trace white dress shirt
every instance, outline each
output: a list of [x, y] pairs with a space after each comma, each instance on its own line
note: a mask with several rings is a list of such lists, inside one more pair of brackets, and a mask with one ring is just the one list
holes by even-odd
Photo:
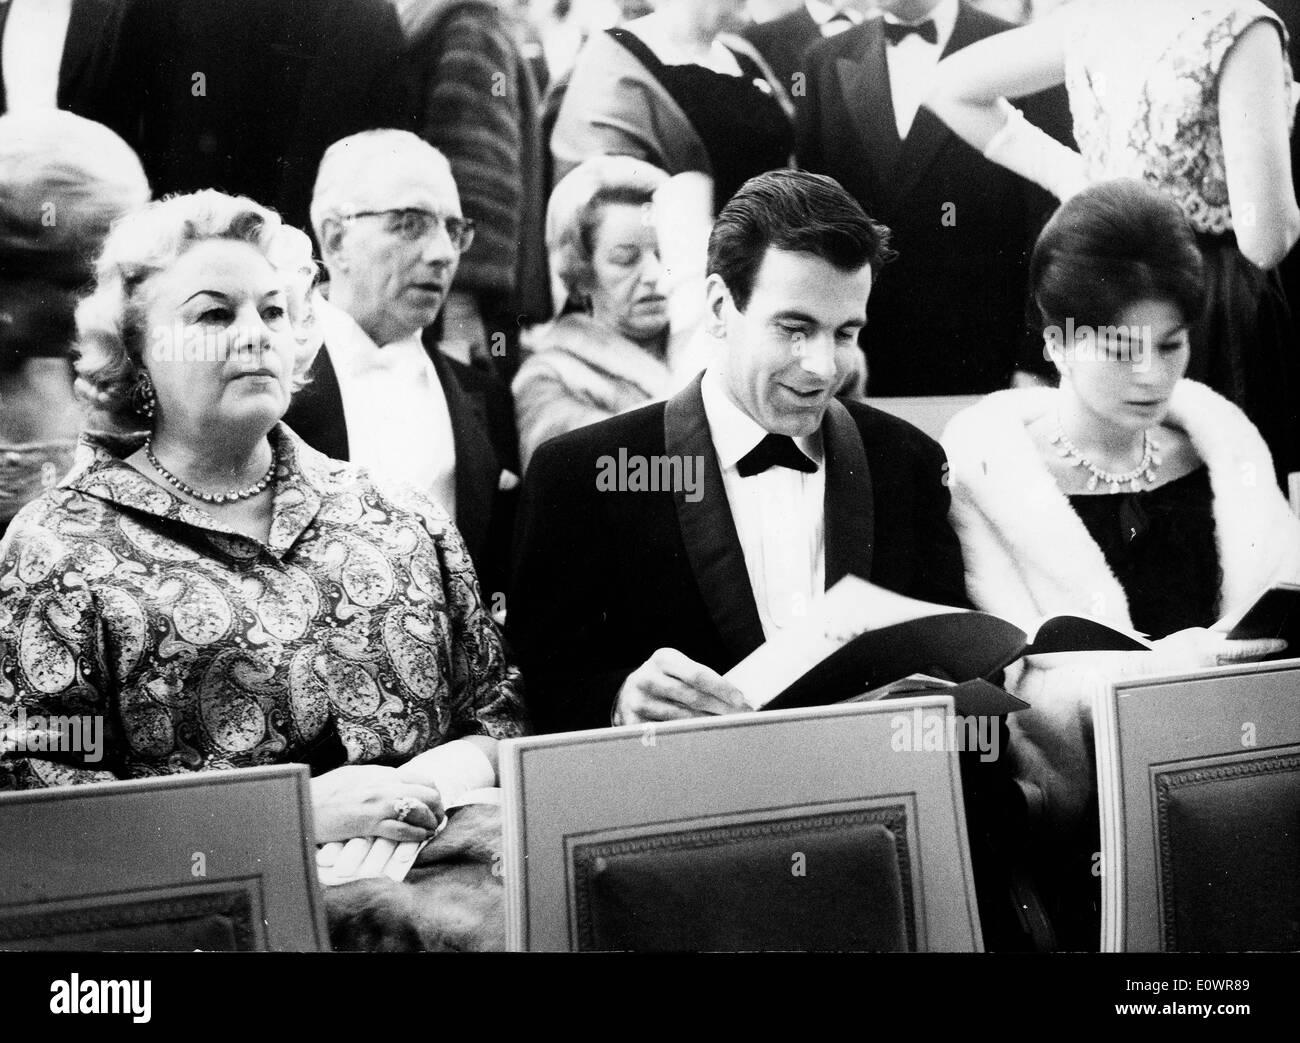
[[[819, 27], [823, 37], [832, 37], [863, 22], [866, 18], [861, 12], [853, 8], [820, 0], [806, 0], [805, 5], [809, 15]], [[841, 11], [847, 20], [841, 19], [832, 20]]]
[[750, 477], [740, 477], [736, 464], [769, 433], [727, 398], [718, 370], [711, 366], [704, 375], [701, 388], [706, 416], [764, 634], [768, 639], [804, 618], [813, 599], [823, 593], [825, 580], [824, 527], [825, 478], [820, 433], [795, 440], [797, 446], [819, 465], [817, 471], [809, 474], [779, 466]]
[[4, 26], [0, 54], [3, 67], [7, 111], [14, 112], [39, 108], [56, 108], [60, 69], [70, 18], [72, 0], [10, 0], [10, 10]]
[[[937, 43], [931, 45], [916, 34], [911, 34], [897, 44], [885, 43], [893, 107], [900, 140], [906, 139], [920, 106], [933, 87], [935, 69], [955, 27], [959, 11], [959, 0], [942, 0], [926, 18], [934, 20], [937, 32]], [[901, 20], [888, 13], [881, 15], [885, 21], [900, 24]]]
[[349, 314], [321, 299], [317, 304], [325, 345], [339, 383], [351, 462], [367, 467], [378, 477], [405, 482], [428, 494], [455, 518], [455, 454], [454, 437], [445, 392], [417, 332], [400, 341], [378, 347]]

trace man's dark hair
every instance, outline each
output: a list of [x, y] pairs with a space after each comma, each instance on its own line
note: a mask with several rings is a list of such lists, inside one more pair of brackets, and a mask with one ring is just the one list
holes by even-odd
[[790, 169], [766, 172], [746, 182], [724, 206], [713, 227], [708, 249], [708, 274], [718, 274], [727, 287], [737, 308], [743, 311], [748, 305], [757, 272], [769, 248], [817, 255], [844, 272], [856, 271], [869, 264], [874, 270], [894, 257], [889, 245], [890, 229], [872, 220], [840, 184], [830, 177]]

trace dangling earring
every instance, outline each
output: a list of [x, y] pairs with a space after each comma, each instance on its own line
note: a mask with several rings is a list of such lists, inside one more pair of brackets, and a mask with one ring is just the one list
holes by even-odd
[[155, 389], [149, 373], [145, 372], [140, 378], [135, 388], [136, 411], [147, 420], [152, 421], [155, 415], [157, 404]]

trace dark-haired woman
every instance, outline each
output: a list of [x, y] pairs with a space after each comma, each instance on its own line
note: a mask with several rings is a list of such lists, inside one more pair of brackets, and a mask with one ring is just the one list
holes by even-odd
[[[1267, 440], [1280, 476], [1300, 468], [1300, 363], [1296, 327], [1276, 268], [1300, 238], [1300, 212], [1293, 189], [1289, 140], [1294, 121], [1295, 87], [1286, 57], [1287, 35], [1281, 19], [1258, 0], [1074, 0], [1051, 17], [969, 47], [941, 63], [929, 105], [961, 136], [991, 159], [1065, 197], [1083, 184], [1118, 178], [1144, 179], [1176, 200], [1195, 229], [1206, 266], [1206, 317], [1193, 334], [1189, 374], [1240, 405]], [[1005, 102], [1063, 81], [1068, 89], [1079, 154], [1047, 139]]]
[[1300, 579], [1300, 525], [1272, 480], [1272, 461], [1261, 436], [1237, 407], [1203, 385], [1186, 379], [1191, 331], [1204, 291], [1204, 263], [1182, 212], [1168, 197], [1136, 180], [1095, 185], [1067, 200], [1041, 234], [1030, 265], [1032, 297], [1042, 318], [1045, 349], [1060, 374], [1060, 387], [999, 391], [953, 419], [942, 438], [951, 465], [952, 520], [962, 544], [968, 594], [978, 607], [1024, 625], [1057, 613], [1086, 616], [1155, 638], [1153, 651], [1034, 658], [1008, 674], [1008, 686], [1032, 706], [1012, 718], [1012, 759], [1018, 779], [1048, 836], [1078, 857], [1075, 880], [1095, 884], [1090, 859], [1097, 848], [1091, 702], [1100, 685], [1120, 677], [1180, 671], [1255, 659], [1279, 650], [1280, 643], [1232, 641], [1213, 629], [1217, 621], [1243, 611], [1262, 590], [1276, 581]]
[[70, 468], [83, 417], [73, 392], [73, 371], [69, 354], [75, 331], [73, 316], [77, 295], [91, 275], [92, 262], [110, 225], [117, 217], [146, 203], [150, 192], [140, 161], [126, 143], [106, 127], [68, 112], [51, 110], [33, 114], [11, 114], [0, 117], [0, 536], [19, 509], [62, 476]]
[[741, 0], [662, 0], [653, 13], [591, 38], [580, 55], [558, 115], [551, 141], [557, 181], [582, 161], [601, 154], [630, 155], [665, 170], [670, 175], [693, 171], [709, 175], [714, 185], [712, 213], [716, 213], [746, 180], [768, 170], [789, 166], [794, 143], [791, 105], [760, 55], [746, 41], [725, 31], [740, 28]]

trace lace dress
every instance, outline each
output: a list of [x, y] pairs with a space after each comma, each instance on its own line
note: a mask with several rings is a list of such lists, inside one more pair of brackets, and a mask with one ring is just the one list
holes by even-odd
[[[1207, 313], [1195, 337], [1188, 376], [1208, 384], [1242, 408], [1265, 436], [1280, 474], [1300, 468], [1300, 423], [1296, 422], [1300, 377], [1291, 312], [1277, 272], [1257, 269], [1236, 247], [1234, 215], [1230, 206], [1218, 105], [1219, 76], [1230, 49], [1246, 30], [1261, 20], [1275, 25], [1285, 49], [1286, 29], [1274, 13], [1256, 0], [1076, 0], [1065, 11], [1069, 20], [1066, 83], [1078, 143], [1090, 181], [1139, 178], [1174, 196], [1195, 229], [1207, 263]], [[1284, 62], [1285, 88], [1295, 92], [1290, 67]]]

